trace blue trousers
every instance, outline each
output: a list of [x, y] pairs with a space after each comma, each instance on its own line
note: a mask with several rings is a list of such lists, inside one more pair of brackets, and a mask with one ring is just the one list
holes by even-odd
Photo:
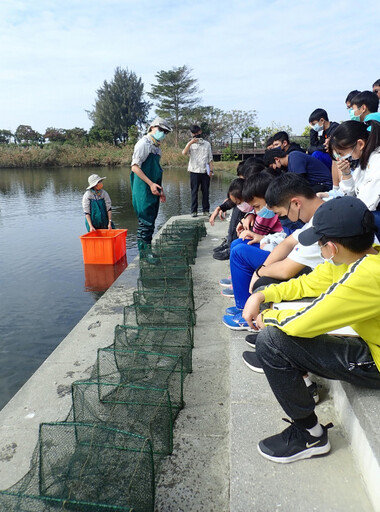
[[241, 239], [237, 239], [232, 242], [230, 250], [230, 264], [232, 284], [234, 292], [236, 307], [243, 310], [246, 301], [250, 297], [249, 286], [253, 273], [260, 265], [264, 263], [270, 252], [260, 249], [259, 244], [247, 245], [248, 241], [244, 241]]

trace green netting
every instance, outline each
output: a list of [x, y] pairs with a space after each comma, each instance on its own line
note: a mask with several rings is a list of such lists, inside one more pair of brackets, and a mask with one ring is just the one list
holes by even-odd
[[163, 327], [187, 327], [193, 329], [194, 323], [194, 318], [192, 309], [184, 307], [149, 305], [132, 304], [124, 307], [124, 319], [123, 324], [132, 326]]
[[173, 409], [177, 409], [174, 414], [183, 407], [183, 383], [184, 375], [182, 358], [178, 355], [157, 353], [152, 352], [122, 349], [118, 350], [109, 348], [98, 349], [96, 368], [96, 377], [98, 381], [116, 384], [131, 384], [168, 390], [170, 397]]
[[142, 294], [145, 299], [147, 303], [153, 304], [160, 303], [162, 299], [169, 295], [178, 304], [182, 304], [182, 301], [194, 310], [195, 308], [193, 292], [192, 286], [186, 285], [182, 287], [174, 286], [169, 286], [172, 282], [169, 280], [164, 281], [167, 286], [163, 287], [155, 288], [144, 286], [140, 278], [139, 278], [137, 282], [137, 291]]
[[181, 278], [186, 275], [191, 270], [188, 265], [171, 264], [165, 265], [153, 265], [140, 262], [143, 265], [140, 265], [140, 276], [142, 279], [147, 277], [172, 278]]
[[158, 269], [152, 265], [151, 268], [145, 267], [140, 269], [139, 279], [143, 287], [148, 288], [177, 288], [181, 289], [186, 288], [190, 288], [193, 294], [193, 284], [191, 268], [188, 266], [182, 275], [174, 275], [166, 276], [161, 274], [161, 267]]
[[[144, 292], [138, 291], [133, 292], [133, 302], [135, 306], [144, 306], [154, 308], [159, 307], [172, 308], [176, 308], [180, 307], [186, 315], [190, 315], [191, 321], [193, 325], [196, 325], [196, 315], [194, 309], [194, 304], [191, 297], [178, 297], [177, 294], [168, 292], [164, 288], [154, 296], [151, 294], [145, 294]], [[188, 312], [185, 311], [187, 308]]]
[[177, 265], [188, 266], [190, 263], [189, 259], [188, 252], [185, 247], [180, 247], [179, 250], [174, 246], [169, 245], [168, 247], [156, 243], [151, 245], [151, 248], [147, 249], [142, 249], [139, 254], [139, 262], [140, 266], [155, 265]]
[[160, 234], [159, 238], [160, 242], [168, 243], [172, 244], [173, 242], [179, 245], [184, 245], [187, 249], [189, 256], [196, 257], [197, 252], [198, 240], [194, 234], [185, 232], [179, 234], [175, 229], [165, 228]]
[[152, 447], [150, 440], [142, 436], [101, 425], [82, 423], [61, 422], [63, 423], [45, 423], [40, 425], [38, 444], [34, 452], [30, 471], [16, 484], [6, 491], [0, 493], [0, 509], [5, 511], [34, 512], [64, 510], [87, 512], [106, 512], [117, 511], [142, 512], [154, 510], [154, 469]]
[[176, 248], [180, 251], [184, 251], [187, 256], [189, 264], [194, 264], [197, 252], [197, 249], [192, 242], [189, 243], [185, 240], [169, 237], [171, 236], [161, 236], [156, 239], [155, 246], [160, 246], [162, 247], [161, 251], [175, 250], [171, 248]]
[[199, 239], [207, 235], [207, 232], [204, 220], [202, 219], [196, 220], [192, 220], [178, 219], [173, 221], [170, 225], [171, 226], [175, 227], [179, 227], [182, 229], [192, 230], [193, 229], [197, 230], [198, 235]]
[[164, 456], [168, 455], [172, 452], [173, 444], [173, 424], [174, 420], [170, 397], [167, 389], [161, 389], [143, 386], [137, 386], [130, 384], [114, 384], [95, 379], [84, 381], [77, 381], [72, 384], [72, 413], [74, 422], [96, 423], [136, 433], [152, 440], [153, 455]]
[[115, 329], [114, 343], [112, 348], [117, 349], [142, 350], [146, 351], [178, 355], [182, 357], [184, 371], [188, 373], [192, 372], [192, 353], [193, 341], [190, 329], [185, 327], [167, 328], [158, 328], [118, 325]]

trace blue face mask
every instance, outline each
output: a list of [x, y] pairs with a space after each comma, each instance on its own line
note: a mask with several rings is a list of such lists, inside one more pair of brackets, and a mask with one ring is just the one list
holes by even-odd
[[262, 218], [266, 218], [268, 219], [272, 218], [277, 214], [265, 206], [256, 214]]
[[323, 131], [323, 126], [320, 126], [317, 122], [316, 124], [312, 126], [312, 129], [319, 133], [319, 132]]
[[354, 121], [359, 121], [360, 123], [360, 115], [354, 115], [354, 110], [352, 107], [349, 111], [350, 119]]
[[163, 140], [164, 139], [166, 135], [164, 131], [158, 130], [152, 135], [155, 140], [159, 142]]

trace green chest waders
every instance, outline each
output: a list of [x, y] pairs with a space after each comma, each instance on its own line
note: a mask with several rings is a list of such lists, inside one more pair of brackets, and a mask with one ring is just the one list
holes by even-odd
[[[138, 218], [138, 224], [137, 237], [139, 249], [146, 247], [147, 244], [151, 244], [157, 215], [159, 210], [159, 203], [160, 197], [152, 194], [150, 187], [132, 171], [130, 176], [132, 193], [132, 203]], [[141, 167], [146, 176], [154, 183], [161, 185], [162, 181], [162, 169], [159, 162], [161, 160], [159, 155], [150, 154]]]
[[[95, 229], [108, 229], [108, 216], [106, 208], [105, 199], [94, 200], [93, 198], [90, 202], [91, 222]], [[90, 228], [86, 218], [85, 223], [88, 232]], [[112, 222], [112, 227], [114, 230], [114, 225]]]

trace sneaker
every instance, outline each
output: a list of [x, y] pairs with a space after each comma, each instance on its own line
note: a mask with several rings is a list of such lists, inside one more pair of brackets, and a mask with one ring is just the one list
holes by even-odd
[[240, 314], [241, 315], [243, 310], [236, 307], [237, 306], [232, 306], [227, 308], [226, 307], [225, 314], [227, 315], [234, 316], [238, 314]]
[[255, 332], [255, 333], [250, 334], [246, 336], [245, 340], [248, 345], [252, 348], [255, 348], [256, 346], [256, 340], [258, 333], [259, 332]]
[[221, 260], [228, 260], [230, 256], [230, 249], [228, 246], [227, 248], [219, 251], [214, 252], [213, 257], [214, 259]]
[[227, 238], [224, 238], [221, 244], [213, 249], [213, 252], [218, 252], [218, 251], [226, 249], [228, 247]]
[[232, 279], [230, 278], [224, 278], [219, 281], [220, 286], [225, 287], [230, 287], [232, 284]]
[[225, 325], [232, 330], [246, 330], [250, 331], [251, 329], [248, 324], [244, 319], [242, 316], [241, 312], [234, 316], [228, 315], [223, 316], [222, 320], [224, 325]]
[[222, 288], [221, 295], [228, 297], [233, 298], [234, 298], [234, 293], [232, 288], [224, 288], [223, 290]]
[[191, 215], [191, 217], [197, 217], [198, 213], [197, 215], [197, 212], [192, 212]]
[[210, 216], [210, 212], [208, 211], [203, 211], [203, 216], [211, 217]]
[[324, 426], [322, 424], [323, 432], [322, 437], [317, 437], [311, 436], [307, 430], [300, 427], [293, 422], [285, 420], [292, 424], [282, 432], [276, 435], [267, 438], [259, 442], [258, 447], [259, 453], [264, 457], [272, 461], [280, 463], [288, 463], [307, 458], [328, 453], [332, 449], [328, 440], [327, 430], [333, 426], [332, 422]]
[[244, 363], [252, 370], [259, 373], [264, 373], [264, 371], [261, 364], [258, 359], [256, 352], [246, 351], [245, 350], [242, 355]]
[[309, 393], [314, 400], [315, 404], [316, 404], [319, 402], [320, 398], [319, 396], [317, 383], [313, 382], [312, 383], [312, 384], [308, 386], [307, 387]]

